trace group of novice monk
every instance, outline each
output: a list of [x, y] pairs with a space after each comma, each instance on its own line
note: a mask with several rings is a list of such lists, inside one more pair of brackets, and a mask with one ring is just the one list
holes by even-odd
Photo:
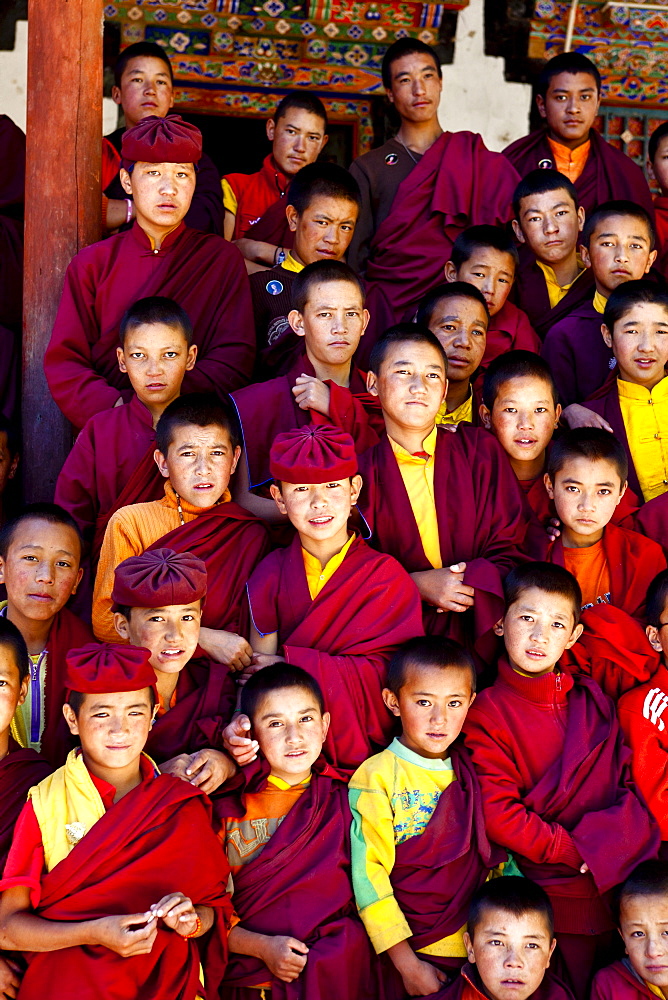
[[[601, 81], [593, 62], [573, 52], [545, 65], [536, 100], [546, 127], [496, 154], [471, 133], [443, 133], [437, 121], [442, 72], [434, 53], [421, 42], [403, 38], [385, 53], [382, 81], [401, 123], [396, 137], [344, 168], [318, 159], [326, 145], [326, 110], [310, 94], [288, 94], [266, 128], [273, 148], [257, 174], [217, 176], [197, 129], [172, 113], [172, 70], [161, 48], [140, 42], [119, 57], [114, 93], [127, 125], [104, 141], [102, 214], [110, 235], [73, 258], [44, 364], [51, 393], [79, 434], [58, 478], [54, 502], [3, 510], [0, 538], [0, 861], [0, 993], [8, 998], [95, 1000], [402, 1000], [412, 996], [454, 1000], [625, 1000], [668, 995], [668, 290], [668, 216], [664, 194], [654, 204], [642, 170], [594, 131]], [[9, 396], [0, 430], [0, 496], [16, 474], [19, 453]], [[668, 193], [668, 125], [650, 137], [651, 176]]]

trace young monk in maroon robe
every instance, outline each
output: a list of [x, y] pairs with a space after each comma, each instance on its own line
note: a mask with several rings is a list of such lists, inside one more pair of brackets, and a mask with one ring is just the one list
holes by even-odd
[[[366, 375], [353, 365], [353, 358], [370, 317], [364, 306], [364, 292], [360, 279], [341, 261], [319, 261], [309, 265], [296, 276], [292, 289], [292, 309], [288, 317], [301, 351], [290, 371], [286, 375], [238, 390], [232, 397], [239, 415], [243, 436], [243, 452], [235, 479], [235, 497], [241, 504], [267, 520], [275, 520], [278, 515], [275, 504], [268, 494], [270, 448], [277, 434], [308, 424], [331, 422], [352, 435], [358, 454], [376, 443], [382, 430], [382, 419], [379, 409], [366, 391]], [[262, 488], [262, 495], [250, 492]]]
[[59, 766], [73, 744], [61, 713], [64, 696], [65, 656], [71, 647], [93, 640], [91, 630], [65, 606], [72, 595], [76, 593], [83, 572], [80, 566], [82, 543], [78, 529], [71, 516], [55, 504], [27, 505], [19, 515], [5, 524], [0, 533], [0, 581], [6, 586], [7, 598], [0, 606], [0, 613], [16, 625], [25, 640], [31, 660], [30, 682], [26, 699], [19, 707], [12, 723], [12, 736], [20, 746], [40, 751], [55, 766]]
[[594, 293], [592, 276], [578, 257], [577, 250], [584, 221], [584, 210], [579, 204], [576, 189], [568, 179], [555, 170], [534, 170], [520, 181], [513, 196], [513, 228], [520, 247], [520, 267], [515, 288], [515, 296], [520, 307], [526, 312], [532, 325], [543, 340], [552, 326], [584, 302], [590, 300]]
[[[24, 804], [30, 787], [45, 778], [52, 770], [49, 764], [33, 750], [20, 748], [11, 735], [11, 722], [19, 704], [23, 702], [27, 694], [30, 674], [30, 662], [26, 646], [22, 636], [14, 624], [3, 617], [0, 622], [0, 871], [4, 866], [11, 846], [15, 823]], [[20, 982], [21, 967], [16, 956], [6, 953], [0, 960], [0, 993], [4, 996], [15, 996]]]
[[438, 1000], [524, 1000], [573, 1000], [573, 994], [549, 969], [556, 944], [553, 911], [547, 895], [533, 880], [511, 876], [487, 881], [474, 895], [469, 911], [467, 929], [465, 936], [468, 960], [457, 979], [437, 994]]
[[483, 429], [459, 424], [455, 432], [434, 423], [447, 392], [447, 360], [438, 339], [427, 330], [414, 324], [401, 324], [389, 330], [374, 348], [368, 380], [369, 391], [381, 402], [387, 433], [376, 446], [361, 456], [360, 467], [365, 485], [358, 506], [370, 529], [373, 547], [394, 556], [412, 575], [423, 600], [423, 620], [427, 633], [445, 634], [475, 648], [483, 658], [492, 656], [495, 644], [491, 631], [503, 608], [502, 578], [518, 560], [530, 514], [512, 469], [500, 445]]
[[625, 957], [597, 973], [592, 986], [591, 1000], [636, 1000], [665, 996], [668, 985], [668, 945], [666, 941], [666, 925], [668, 921], [668, 864], [664, 861], [648, 861], [639, 865], [624, 882], [619, 891], [618, 912], [619, 931], [625, 946]]
[[[155, 708], [155, 678], [147, 650], [131, 647], [89, 645], [68, 653], [66, 684], [68, 699], [62, 710], [71, 732], [80, 739], [81, 747], [70, 752], [65, 765], [31, 789], [30, 798], [18, 819], [15, 839], [0, 884], [0, 945], [23, 951], [28, 964], [20, 994], [28, 999], [47, 996], [56, 982], [62, 995], [91, 1000], [100, 995], [100, 984], [120, 1000], [169, 1000], [177, 996], [192, 1000], [199, 994], [200, 961], [204, 969], [206, 997], [215, 1000], [224, 969], [226, 920], [231, 912], [226, 887], [229, 868], [211, 827], [210, 805], [201, 791], [187, 782], [159, 773], [143, 751]], [[196, 939], [209, 935], [201, 954]]]
[[133, 228], [82, 250], [71, 262], [66, 273], [63, 294], [45, 358], [45, 370], [51, 392], [66, 417], [79, 429], [93, 415], [131, 398], [128, 377], [118, 369], [117, 352], [119, 323], [127, 308], [136, 300], [156, 294], [175, 299], [190, 317], [198, 350], [198, 365], [184, 380], [184, 391], [228, 391], [245, 383], [251, 375], [254, 356], [251, 304], [245, 267], [238, 251], [220, 237], [191, 230], [183, 221], [194, 193], [195, 167], [201, 155], [201, 132], [177, 116], [147, 117], [123, 134], [122, 182], [126, 191], [133, 196], [137, 214]]
[[161, 771], [176, 774], [210, 794], [235, 771], [231, 761], [219, 748], [222, 730], [231, 718], [236, 703], [236, 691], [228, 669], [206, 657], [199, 647], [200, 624], [207, 588], [206, 564], [191, 553], [161, 548], [125, 560], [116, 568], [112, 595], [115, 627], [122, 640], [149, 650], [157, 681], [158, 711], [146, 744], [146, 752], [159, 763]]
[[475, 285], [483, 294], [490, 314], [485, 351], [480, 365], [483, 372], [494, 358], [512, 349], [540, 352], [541, 342], [531, 325], [526, 314], [508, 299], [519, 265], [519, 256], [516, 245], [508, 232], [500, 226], [481, 225], [470, 227], [459, 234], [453, 245], [450, 258], [445, 265], [445, 277], [448, 282], [461, 281]]
[[639, 620], [644, 622], [646, 589], [659, 571], [665, 569], [666, 560], [660, 545], [636, 531], [611, 523], [612, 516], [621, 501], [627, 485], [628, 464], [623, 446], [612, 434], [600, 428], [583, 427], [565, 433], [552, 445], [544, 484], [560, 522], [560, 536], [550, 540], [545, 533], [540, 545], [531, 548], [531, 555], [563, 566], [575, 576], [582, 591], [583, 609], [602, 603], [613, 604]]
[[[389, 739], [395, 726], [382, 698], [388, 659], [397, 644], [422, 632], [419, 596], [413, 583], [395, 559], [375, 552], [347, 525], [352, 507], [358, 500], [362, 486], [352, 437], [334, 426], [308, 426], [278, 435], [271, 449], [272, 495], [280, 512], [288, 517], [297, 532], [288, 548], [276, 550], [260, 563], [248, 581], [253, 661], [246, 674], [283, 659], [304, 668], [321, 684], [333, 721], [325, 746], [325, 756], [336, 766], [352, 770]], [[243, 737], [249, 720], [237, 719], [225, 736]]]
[[[610, 942], [613, 929], [606, 896], [640, 861], [657, 856], [660, 832], [630, 777], [630, 753], [623, 742], [613, 703], [589, 677], [562, 673], [558, 665], [563, 652], [575, 643], [583, 630], [578, 621], [583, 598], [576, 579], [562, 567], [536, 562], [513, 570], [506, 579], [507, 610], [495, 631], [504, 637], [506, 655], [499, 660], [497, 681], [477, 698], [468, 715], [464, 729], [481, 785], [488, 837], [511, 851], [522, 873], [545, 887], [553, 906], [560, 951], [579, 1000], [585, 1000], [591, 976]], [[614, 829], [614, 850], [610, 849], [609, 836]]]
[[631, 202], [615, 201], [600, 205], [587, 219], [583, 229], [580, 249], [585, 266], [591, 269], [595, 285], [592, 299], [579, 305], [568, 315], [552, 326], [545, 339], [542, 352], [550, 367], [563, 405], [582, 402], [602, 386], [615, 364], [613, 353], [604, 341], [601, 332], [602, 315], [609, 295], [623, 282], [642, 278], [649, 272], [656, 257], [654, 247], [654, 227], [646, 210]]
[[197, 348], [192, 342], [193, 331], [188, 316], [174, 300], [156, 296], [138, 301], [126, 311], [119, 328], [118, 366], [128, 376], [134, 392], [129, 403], [102, 412], [91, 418], [77, 438], [57, 480], [55, 500], [74, 517], [96, 564], [107, 523], [115, 511], [130, 504], [160, 499], [164, 492], [162, 478], [154, 460], [155, 444], [155, 426], [167, 406], [179, 395], [184, 377], [195, 365]]
[[232, 871], [234, 916], [229, 938], [230, 958], [220, 995], [223, 1000], [256, 1000], [260, 996], [277, 1000], [298, 995], [313, 1000], [375, 1000], [379, 995], [379, 970], [362, 925], [355, 913], [350, 875], [350, 812], [347, 801], [346, 778], [321, 758], [330, 722], [319, 684], [311, 674], [292, 664], [276, 663], [254, 674], [241, 691], [241, 710], [249, 717], [263, 760], [243, 770], [240, 780], [230, 782], [230, 793], [216, 802], [216, 815], [221, 821], [220, 833]]
[[[103, 222], [108, 230], [115, 230], [125, 225], [135, 218], [135, 207], [121, 183], [120, 176], [122, 143], [124, 132], [149, 116], [166, 117], [174, 103], [172, 66], [164, 48], [154, 42], [141, 41], [130, 45], [119, 54], [114, 67], [114, 83], [111, 94], [112, 98], [122, 109], [125, 124], [103, 139], [103, 160], [109, 164], [108, 175], [103, 170]], [[218, 169], [206, 153], [202, 153], [198, 165], [195, 189], [190, 207], [185, 218], [185, 224], [193, 229], [223, 235], [223, 207]]]
[[245, 587], [250, 574], [269, 548], [266, 527], [252, 514], [231, 501], [228, 483], [240, 456], [240, 432], [233, 407], [213, 397], [181, 396], [165, 410], [156, 429], [156, 462], [166, 481], [163, 500], [123, 507], [110, 518], [102, 547], [93, 597], [93, 628], [99, 639], [117, 639], [112, 610], [112, 595], [115, 568], [126, 558], [140, 554], [149, 548], [170, 548], [178, 552], [191, 551], [206, 563], [210, 598], [204, 610], [200, 645], [214, 660], [241, 671], [251, 663], [252, 649], [247, 641], [248, 625], [245, 604]]
[[462, 965], [466, 954], [463, 937], [470, 898], [494, 866], [506, 860], [506, 852], [490, 845], [485, 834], [479, 785], [467, 751], [458, 739], [468, 709], [475, 697], [476, 673], [472, 659], [459, 645], [437, 637], [421, 637], [404, 643], [392, 658], [383, 695], [388, 709], [401, 720], [401, 733], [388, 748], [364, 762], [350, 779], [349, 798], [353, 821], [351, 834], [353, 885], [360, 915], [376, 952], [383, 955], [384, 998], [432, 995]]
[[546, 127], [514, 142], [503, 151], [522, 177], [535, 169], [553, 168], [565, 175], [576, 187], [579, 200], [587, 214], [600, 204], [612, 199], [628, 199], [641, 205], [653, 214], [651, 195], [641, 168], [622, 152], [605, 141], [593, 127], [600, 106], [601, 76], [594, 63], [578, 51], [558, 54], [546, 63], [538, 80], [536, 103]]

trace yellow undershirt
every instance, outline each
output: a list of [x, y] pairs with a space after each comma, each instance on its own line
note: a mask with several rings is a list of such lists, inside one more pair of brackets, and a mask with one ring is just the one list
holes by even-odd
[[237, 196], [236, 195], [226, 178], [222, 178], [221, 183], [224, 208], [235, 216], [237, 214], [238, 204]]
[[473, 398], [471, 392], [467, 399], [452, 411], [447, 413], [447, 399], [443, 401], [436, 418], [436, 425], [446, 424], [450, 425], [462, 422], [473, 423]]
[[[583, 268], [571, 282], [563, 286], [558, 283], [554, 270], [548, 265], [538, 260], [536, 262], [542, 271], [546, 282], [550, 308], [554, 308], [565, 296], [583, 272]], [[581, 266], [579, 260], [577, 266]]]
[[629, 447], [643, 497], [647, 501], [668, 491], [668, 377], [664, 377], [651, 391], [642, 386], [619, 379], [617, 383], [620, 407], [629, 443]]
[[645, 982], [646, 987], [655, 995], [663, 1000], [667, 1000], [666, 999], [665, 995], [661, 988], [652, 984]]
[[437, 438], [437, 428], [435, 427], [423, 443], [423, 451], [428, 455], [427, 459], [419, 455], [413, 455], [392, 439], [388, 438], [397, 462], [406, 489], [416, 522], [422, 545], [427, 559], [434, 568], [442, 568], [437, 514], [435, 505], [434, 480], [435, 453]]
[[308, 552], [302, 546], [302, 553], [309, 591], [312, 601], [316, 598], [341, 565], [355, 537], [353, 533], [339, 552], [330, 558], [324, 567], [321, 564], [320, 560]]
[[548, 142], [554, 158], [556, 170], [566, 176], [573, 184], [583, 172], [590, 150], [591, 142], [589, 140], [576, 148], [572, 149], [548, 137]]
[[593, 306], [596, 312], [600, 314], [604, 313], [607, 304], [607, 300], [600, 291], [596, 291], [593, 300]]
[[303, 270], [305, 265], [301, 264], [294, 258], [290, 252], [288, 252], [284, 261], [282, 262], [281, 267], [286, 270], [297, 273], [299, 273]]

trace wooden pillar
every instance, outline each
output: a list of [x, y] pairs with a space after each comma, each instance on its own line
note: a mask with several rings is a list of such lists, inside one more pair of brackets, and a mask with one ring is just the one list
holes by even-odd
[[65, 270], [71, 258], [82, 248], [100, 238], [101, 193], [102, 73], [103, 0], [28, 0], [27, 146], [22, 399], [23, 431], [23, 478], [26, 502], [52, 500], [57, 476], [71, 445], [72, 429], [50, 396], [43, 369], [43, 359], [60, 298]]

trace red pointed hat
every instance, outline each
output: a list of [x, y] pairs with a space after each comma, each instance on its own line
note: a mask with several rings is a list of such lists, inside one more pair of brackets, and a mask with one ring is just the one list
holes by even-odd
[[140, 690], [156, 686], [156, 674], [150, 663], [151, 652], [144, 648], [127, 645], [104, 643], [91, 643], [80, 648], [71, 650], [66, 656], [65, 677], [65, 686], [68, 692], [75, 691], [82, 693], [114, 693]]
[[120, 606], [150, 608], [159, 608], [174, 605], [186, 605], [205, 597], [207, 587], [207, 572], [205, 563], [191, 552], [176, 552], [168, 548], [158, 548], [124, 560], [115, 570], [113, 590], [111, 596], [115, 611]]
[[354, 476], [359, 468], [353, 439], [349, 434], [332, 425], [306, 426], [276, 435], [270, 451], [270, 473], [276, 480], [291, 483], [316, 484], [340, 480]]
[[139, 161], [154, 163], [168, 162], [179, 163], [197, 163], [202, 155], [202, 135], [197, 127], [183, 120], [180, 115], [170, 114], [163, 118], [152, 115], [144, 118], [134, 126], [124, 132], [122, 140], [122, 160], [124, 165]]

